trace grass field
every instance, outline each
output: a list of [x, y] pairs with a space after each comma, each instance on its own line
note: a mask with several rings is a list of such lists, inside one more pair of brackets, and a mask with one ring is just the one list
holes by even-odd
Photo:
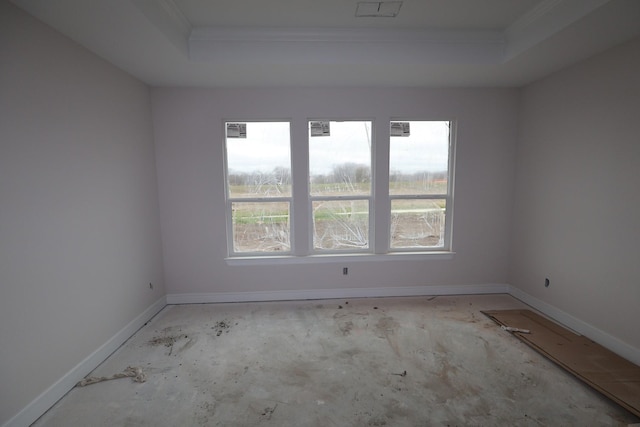
[[[288, 202], [255, 202], [233, 202], [233, 224], [234, 246], [236, 252], [287, 252], [290, 248], [290, 219]], [[313, 201], [314, 248], [320, 250], [365, 249], [369, 247], [369, 221], [368, 202], [360, 200], [354, 201]], [[410, 248], [433, 247], [442, 244], [444, 229], [444, 214], [446, 203], [445, 199], [393, 199], [392, 204], [390, 231], [392, 248]]]
[[[412, 181], [400, 180], [398, 181], [391, 181], [389, 191], [391, 195], [422, 195], [447, 194], [447, 180], [419, 181]], [[290, 197], [292, 189], [290, 184], [275, 185], [275, 184], [259, 184], [254, 185], [229, 185], [229, 192], [231, 197], [240, 199], [245, 198], [280, 197]], [[371, 185], [369, 182], [363, 183], [345, 183], [311, 183], [310, 188], [310, 194], [314, 196], [330, 196], [369, 195], [371, 192]]]

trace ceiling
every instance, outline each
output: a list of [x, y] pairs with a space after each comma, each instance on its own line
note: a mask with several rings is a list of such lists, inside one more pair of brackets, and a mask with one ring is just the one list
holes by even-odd
[[[634, 37], [640, 35], [640, 0], [404, 0], [396, 17], [355, 17], [358, 0], [11, 0], [18, 6], [100, 56], [152, 86], [227, 87], [320, 86], [501, 87], [521, 86]], [[378, 5], [365, 4], [368, 10]]]

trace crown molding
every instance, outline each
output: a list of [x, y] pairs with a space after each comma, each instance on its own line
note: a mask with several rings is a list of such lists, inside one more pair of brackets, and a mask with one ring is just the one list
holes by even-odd
[[191, 23], [174, 0], [131, 0], [131, 2], [147, 19], [150, 23], [154, 26], [175, 46], [183, 53], [187, 56], [188, 50], [188, 40], [193, 28]]
[[556, 34], [605, 4], [612, 0], [545, 0], [515, 21], [505, 29], [504, 36], [507, 41], [507, 46], [505, 52], [504, 63], [523, 53]]
[[502, 44], [504, 40], [503, 33], [499, 31], [478, 30], [474, 31], [428, 30], [399, 30], [384, 28], [360, 28], [306, 27], [302, 28], [288, 27], [275, 28], [271, 27], [194, 27], [188, 40], [255, 42], [329, 42], [392, 43], [428, 42], [447, 43], [495, 43]]
[[465, 63], [495, 63], [501, 60], [505, 47], [505, 39], [501, 31], [447, 31], [425, 30], [402, 30], [359, 28], [243, 28], [197, 27], [192, 30], [189, 40], [189, 59], [198, 62], [203, 61], [252, 63], [311, 64], [340, 63], [344, 64], [391, 63], [398, 62], [412, 64]]
[[461, 31], [441, 30], [398, 30], [386, 28], [320, 28], [194, 27], [174, 0], [130, 0], [155, 27], [161, 32], [186, 56], [193, 62], [248, 64], [264, 63], [293, 64], [390, 64], [394, 63], [415, 64], [496, 64], [505, 63], [525, 52], [612, 0], [545, 0], [541, 2], [502, 31], [478, 30]]
[[544, 0], [534, 7], [511, 24], [505, 29], [505, 35], [508, 37], [518, 32], [523, 31], [543, 18], [550, 13], [561, 4], [567, 0]]

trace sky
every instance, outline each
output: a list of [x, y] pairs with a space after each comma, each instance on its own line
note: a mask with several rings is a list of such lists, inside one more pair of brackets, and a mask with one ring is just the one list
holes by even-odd
[[[249, 173], [257, 170], [267, 173], [280, 166], [290, 170], [289, 122], [247, 122], [246, 138], [227, 138], [227, 154], [229, 170]], [[423, 171], [446, 171], [448, 164], [448, 139], [449, 131], [448, 122], [411, 121], [410, 126], [410, 137], [391, 137], [390, 146], [390, 160], [391, 170], [397, 170], [407, 173]], [[325, 174], [330, 173], [334, 165], [348, 162], [371, 165], [370, 147], [372, 142], [371, 121], [342, 121], [330, 123], [330, 136], [318, 136], [310, 137], [309, 147], [310, 159], [310, 169], [312, 174]]]

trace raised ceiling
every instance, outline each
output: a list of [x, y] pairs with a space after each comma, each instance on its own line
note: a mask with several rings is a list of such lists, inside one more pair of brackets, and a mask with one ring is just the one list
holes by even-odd
[[15, 4], [115, 65], [153, 86], [235, 87], [308, 86], [467, 86], [520, 86], [615, 45], [640, 35], [640, 0], [404, 0], [397, 17], [355, 17], [358, 0], [17, 0]]
[[405, 28], [423, 28], [464, 30], [469, 28], [491, 30], [501, 30], [542, 2], [537, 0], [404, 0], [398, 17], [389, 19], [371, 18], [363, 19], [355, 17], [356, 7], [360, 0], [302, 0], [224, 1], [172, 0], [193, 26], [258, 26], [281, 27], [334, 27]]

